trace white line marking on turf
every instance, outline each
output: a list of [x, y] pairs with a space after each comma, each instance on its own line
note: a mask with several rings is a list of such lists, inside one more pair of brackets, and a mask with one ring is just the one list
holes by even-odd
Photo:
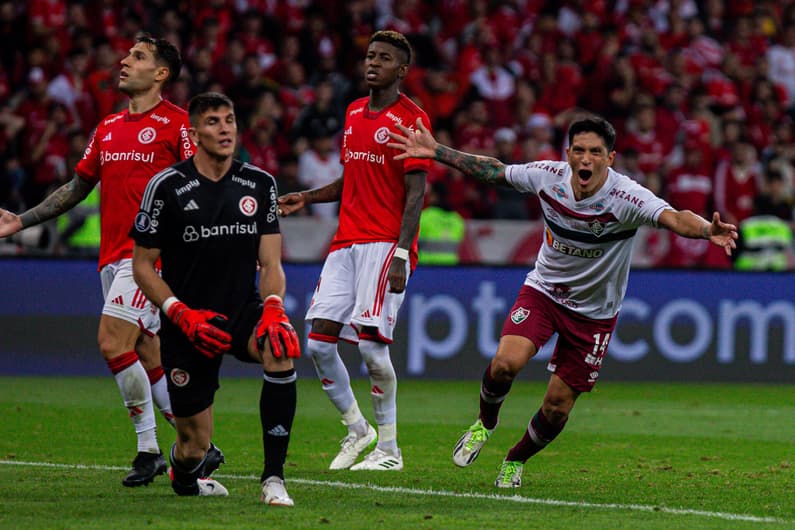
[[[595, 503], [583, 501], [571, 501], [525, 497], [518, 495], [507, 495], [420, 489], [400, 487], [381, 486], [368, 483], [354, 483], [305, 479], [289, 477], [286, 482], [291, 483], [348, 489], [363, 489], [388, 493], [398, 493], [412, 495], [491, 500], [529, 504], [583, 508], [608, 509], [665, 513], [677, 515], [690, 515], [734, 521], [761, 523], [791, 523], [787, 520], [771, 517], [764, 517], [751, 515], [647, 505], [611, 503]], [[100, 465], [70, 464], [5, 460], [0, 460], [0, 465], [56, 468], [65, 469], [78, 469], [110, 471], [126, 471], [128, 467]], [[259, 480], [259, 476], [251, 475], [236, 475], [217, 473], [213, 477], [250, 480]]]

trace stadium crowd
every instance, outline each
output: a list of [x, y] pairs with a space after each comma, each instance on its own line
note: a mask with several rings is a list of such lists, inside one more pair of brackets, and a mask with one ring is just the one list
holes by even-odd
[[[116, 88], [119, 63], [141, 31], [169, 39], [182, 51], [185, 67], [166, 97], [183, 107], [192, 95], [209, 90], [224, 92], [235, 102], [241, 136], [239, 157], [276, 175], [281, 193], [317, 186], [339, 174], [339, 141], [347, 103], [367, 93], [360, 67], [368, 37], [377, 29], [395, 29], [405, 34], [415, 48], [417, 60], [402, 88], [427, 111], [439, 141], [468, 152], [496, 156], [505, 163], [565, 157], [565, 132], [571, 120], [587, 111], [601, 114], [615, 125], [618, 133], [616, 169], [638, 180], [679, 209], [689, 209], [707, 218], [716, 209], [727, 222], [738, 224], [754, 216], [772, 216], [789, 224], [791, 240], [795, 154], [795, 3], [791, 0], [565, 0], [561, 1], [415, 0], [210, 0], [203, 2], [156, 0], [1, 0], [0, 5], [0, 183], [0, 206], [17, 212], [40, 201], [47, 191], [69, 179], [97, 120], [125, 103]], [[445, 205], [467, 219], [539, 219], [537, 199], [499, 193], [438, 164], [429, 171], [429, 184], [445, 191]], [[670, 236], [669, 242], [645, 241], [653, 265], [729, 267], [732, 263], [704, 242]], [[317, 211], [310, 214], [327, 217], [334, 211]]]

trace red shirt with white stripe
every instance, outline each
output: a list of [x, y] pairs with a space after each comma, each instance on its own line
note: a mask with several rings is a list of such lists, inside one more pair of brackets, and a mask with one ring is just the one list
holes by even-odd
[[[412, 171], [427, 171], [431, 163], [429, 159], [408, 159], [396, 161], [393, 157], [402, 151], [386, 146], [391, 140], [388, 131], [401, 133], [394, 124], [398, 123], [413, 130], [418, 116], [429, 130], [430, 124], [427, 114], [405, 95], [401, 94], [393, 104], [378, 112], [368, 110], [369, 97], [361, 98], [351, 103], [347, 109], [340, 160], [343, 165], [344, 182], [339, 217], [339, 226], [330, 247], [331, 251], [358, 243], [381, 242], [398, 242], [406, 199], [405, 175]], [[416, 234], [409, 253], [412, 269], [417, 265], [417, 239]]]
[[99, 123], [81, 159], [75, 167], [75, 172], [82, 178], [91, 183], [100, 183], [101, 235], [99, 262], [99, 269], [108, 264], [132, 256], [133, 241], [127, 235], [141, 204], [144, 189], [152, 176], [176, 162], [189, 158], [194, 152], [195, 148], [188, 135], [189, 122], [186, 110], [164, 100], [148, 111], [138, 114], [130, 114], [128, 110], [109, 115]]

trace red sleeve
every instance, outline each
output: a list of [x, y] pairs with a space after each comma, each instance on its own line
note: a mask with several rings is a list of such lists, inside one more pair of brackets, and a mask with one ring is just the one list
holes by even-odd
[[92, 135], [85, 150], [82, 158], [75, 166], [74, 171], [82, 178], [88, 182], [93, 183], [97, 183], [100, 179], [100, 147], [97, 138], [100, 138], [100, 126], [97, 126]]

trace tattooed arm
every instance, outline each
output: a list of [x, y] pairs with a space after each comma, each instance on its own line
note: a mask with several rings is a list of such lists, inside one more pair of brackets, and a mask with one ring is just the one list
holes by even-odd
[[0, 237], [6, 237], [31, 226], [36, 225], [58, 216], [75, 206], [87, 196], [93, 188], [93, 184], [87, 182], [75, 174], [72, 180], [58, 188], [40, 203], [20, 215], [16, 215], [6, 210], [0, 210]]
[[395, 156], [395, 160], [401, 160], [407, 158], [431, 158], [485, 182], [493, 184], [508, 185], [505, 176], [505, 164], [494, 158], [461, 152], [439, 143], [421, 121], [417, 119], [415, 131], [413, 131], [399, 124], [395, 124], [403, 134], [389, 133], [393, 141], [387, 146], [403, 150], [401, 154]]

